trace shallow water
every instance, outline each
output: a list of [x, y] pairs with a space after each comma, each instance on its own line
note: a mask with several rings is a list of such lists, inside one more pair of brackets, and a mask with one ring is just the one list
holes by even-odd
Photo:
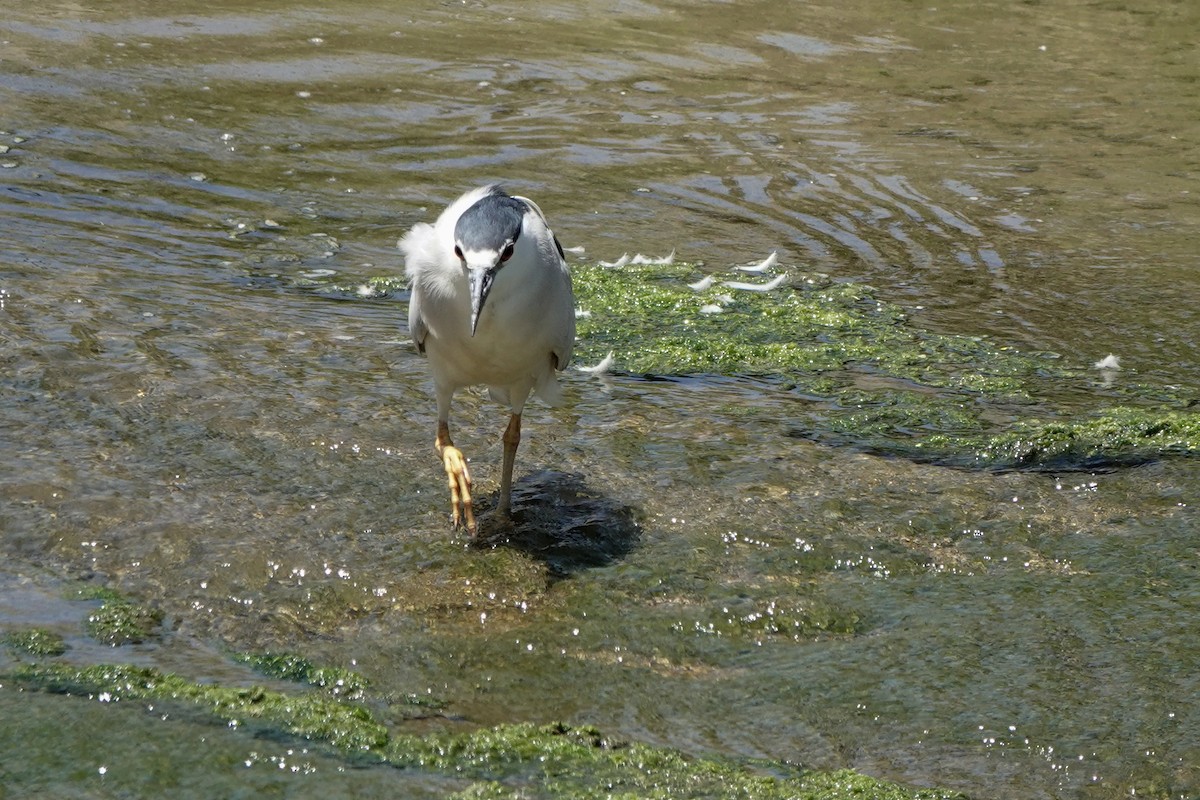
[[[1188, 3], [702, 3], [390, 5], [353, 2], [154, 5], [125, 0], [99, 10], [68, 2], [10, 9], [0, 24], [0, 472], [0, 624], [42, 624], [69, 633], [73, 660], [148, 661], [196, 678], [243, 680], [220, 650], [283, 648], [364, 671], [383, 692], [430, 692], [451, 702], [449, 725], [561, 719], [693, 752], [772, 757], [995, 797], [1188, 797], [1200, 792], [1200, 648], [1195, 464], [1177, 460], [1104, 475], [978, 474], [868, 456], [789, 437], [787, 417], [801, 399], [764, 380], [566, 377], [567, 408], [529, 407], [517, 472], [533, 492], [581, 483], [640, 527], [611, 563], [545, 577], [541, 560], [505, 549], [472, 548], [446, 528], [426, 367], [407, 342], [403, 296], [366, 299], [302, 288], [314, 276], [349, 285], [401, 271], [395, 238], [469, 186], [495, 179], [537, 199], [567, 246], [585, 246], [587, 260], [667, 252], [720, 269], [778, 252], [784, 263], [874, 285], [921, 326], [1059, 354], [1078, 367], [1117, 353], [1117, 380], [1194, 387], [1200, 379], [1196, 42], [1200, 17]], [[120, 726], [167, 754], [138, 790], [220, 794], [237, 781], [254, 739], [194, 720], [181, 723], [4, 690], [0, 704], [33, 737], [61, 718], [97, 735]], [[167, 610], [171, 633], [162, 643], [103, 652], [82, 641], [61, 587], [84, 577]], [[454, 425], [485, 495], [495, 490], [503, 414], [480, 394], [457, 399]], [[345, 773], [317, 752], [285, 793], [336, 773], [347, 794], [445, 792], [446, 783], [372, 768]], [[27, 758], [13, 791], [97, 791], [101, 754], [79, 754], [73, 773], [52, 748]], [[1104, 405], [1104, 396], [1068, 386], [1074, 406]]]

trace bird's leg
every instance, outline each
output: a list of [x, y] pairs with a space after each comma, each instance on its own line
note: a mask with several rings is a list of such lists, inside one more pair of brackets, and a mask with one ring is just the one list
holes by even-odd
[[504, 516], [509, 516], [510, 510], [512, 475], [515, 461], [515, 457], [521, 436], [521, 414], [512, 414], [510, 421], [503, 435], [503, 453], [501, 485], [498, 512]]
[[451, 495], [453, 528], [457, 529], [463, 524], [471, 535], [476, 532], [476, 524], [472, 507], [472, 500], [470, 491], [471, 480], [465, 457], [461, 451], [452, 444], [447, 421], [439, 421], [435, 446], [442, 460], [447, 477]]

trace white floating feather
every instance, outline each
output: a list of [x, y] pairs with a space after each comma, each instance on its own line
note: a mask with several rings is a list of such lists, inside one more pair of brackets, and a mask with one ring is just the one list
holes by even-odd
[[592, 316], [592, 312], [588, 310], [581, 308], [575, 308], [575, 319], [587, 319]]
[[707, 315], [723, 313], [725, 309], [721, 305], [715, 304], [706, 304], [699, 309], [699, 313]]
[[1094, 363], [1094, 368], [1105, 370], [1120, 370], [1120, 358], [1113, 354], [1109, 354], [1104, 358]]
[[710, 275], [694, 283], [688, 284], [689, 287], [695, 291], [700, 292], [704, 291], [712, 287], [715, 282], [715, 278]]
[[630, 256], [626, 253], [615, 261], [611, 262], [600, 261], [599, 263], [601, 267], [608, 268], [619, 268], [624, 266], [630, 262]]
[[732, 281], [723, 282], [722, 285], [735, 290], [764, 292], [773, 290], [784, 284], [788, 280], [788, 276], [786, 274], [778, 276], [770, 282], [762, 284], [755, 284], [742, 282]]
[[576, 246], [574, 247], [567, 247], [563, 248], [565, 252], [568, 252], [574, 254], [581, 255], [585, 253], [585, 246]]
[[777, 251], [773, 251], [769, 257], [762, 261], [754, 265], [748, 266], [740, 266], [735, 268], [736, 270], [748, 273], [761, 273], [775, 266], [778, 262]]
[[614, 352], [611, 351], [596, 365], [589, 367], [581, 366], [577, 367], [578, 371], [594, 375], [603, 375], [609, 372], [615, 360]]
[[634, 256], [631, 263], [638, 265], [669, 265], [673, 263], [675, 258], [675, 250], [673, 250], [666, 256], [657, 258], [643, 255], [639, 253]]

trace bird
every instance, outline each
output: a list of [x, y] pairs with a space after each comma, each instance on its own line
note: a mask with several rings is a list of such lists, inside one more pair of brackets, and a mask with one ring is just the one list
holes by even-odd
[[408, 328], [419, 352], [427, 357], [433, 380], [437, 411], [435, 446], [446, 474], [451, 497], [451, 521], [454, 531], [464, 527], [473, 536], [477, 531], [467, 459], [450, 438], [449, 417], [454, 391], [473, 385], [486, 385], [491, 398], [507, 406], [511, 417], [503, 434], [503, 459], [497, 513], [505, 520], [511, 516], [512, 473], [521, 436], [521, 415], [532, 393], [552, 407], [563, 403], [556, 373], [568, 367], [575, 342], [575, 309], [571, 278], [562, 247], [536, 202], [510, 194], [494, 183], [466, 192], [448, 206], [433, 224], [418, 222], [399, 240], [410, 290]]

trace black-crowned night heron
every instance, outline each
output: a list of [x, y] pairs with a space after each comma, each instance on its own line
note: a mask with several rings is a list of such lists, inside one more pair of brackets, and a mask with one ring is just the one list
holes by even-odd
[[419, 350], [428, 356], [435, 385], [438, 420], [435, 444], [449, 481], [454, 528], [464, 525], [473, 534], [476, 528], [471, 495], [471, 478], [464, 455], [451, 441], [448, 420], [454, 390], [476, 384], [487, 385], [492, 398], [508, 406], [512, 415], [503, 436], [502, 477], [497, 511], [503, 516], [510, 512], [512, 473], [520, 437], [521, 413], [532, 391], [552, 406], [562, 401], [555, 373], [568, 365], [575, 337], [574, 301], [570, 277], [562, 250], [539, 207], [529, 199], [509, 195], [494, 185], [466, 192], [441, 213], [435, 224], [418, 223], [399, 241], [411, 290], [408, 325]]

